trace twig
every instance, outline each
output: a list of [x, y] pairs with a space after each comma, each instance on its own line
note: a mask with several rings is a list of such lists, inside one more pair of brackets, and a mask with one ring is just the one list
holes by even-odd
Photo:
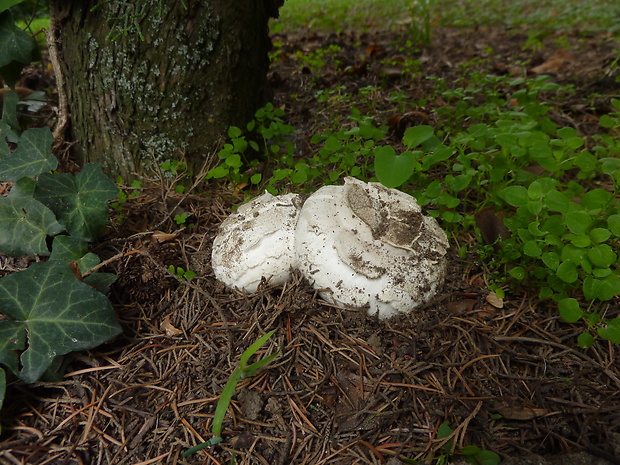
[[50, 4], [50, 25], [46, 34], [47, 38], [49, 54], [49, 58], [53, 68], [56, 80], [56, 84], [58, 95], [58, 120], [53, 134], [54, 144], [59, 144], [64, 138], [70, 119], [70, 114], [68, 100], [66, 90], [66, 83], [59, 56], [60, 30], [58, 22], [69, 14], [66, 10], [57, 10], [56, 2], [52, 1]]
[[119, 253], [110, 258], [105, 260], [87, 271], [82, 274], [82, 278], [85, 278], [91, 274], [97, 271], [103, 267], [121, 258], [138, 253], [140, 253], [140, 250], [131, 250], [133, 251]]

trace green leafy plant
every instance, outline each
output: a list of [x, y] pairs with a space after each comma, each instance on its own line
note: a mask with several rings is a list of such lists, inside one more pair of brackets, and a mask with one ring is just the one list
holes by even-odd
[[280, 351], [274, 353], [248, 365], [250, 359], [271, 337], [276, 331], [272, 330], [257, 340], [244, 351], [239, 362], [239, 367], [233, 373], [228, 380], [223, 389], [214, 414], [211, 431], [214, 437], [210, 440], [193, 447], [181, 454], [186, 457], [198, 451], [222, 441], [221, 433], [225, 416], [239, 381], [254, 376], [258, 371], [269, 363], [279, 355]]
[[[230, 181], [237, 184], [250, 183], [258, 186], [262, 180], [262, 174], [256, 171], [262, 160], [267, 159], [288, 166], [294, 163], [293, 156], [294, 148], [289, 136], [295, 131], [292, 127], [284, 123], [281, 118], [284, 114], [283, 110], [276, 108], [270, 103], [255, 112], [255, 118], [246, 125], [246, 135], [243, 130], [234, 126], [229, 128], [228, 133], [230, 140], [218, 153], [221, 163], [207, 173], [206, 179], [215, 179], [227, 177]], [[274, 173], [276, 179], [279, 173]]]
[[188, 170], [187, 164], [185, 162], [177, 160], [168, 160], [160, 164], [160, 168], [165, 177], [170, 178], [170, 185], [176, 193], [182, 194], [187, 190], [186, 185], [180, 181], [186, 181], [191, 178], [191, 174]]
[[[564, 320], [571, 323], [583, 319], [587, 329], [577, 338], [580, 347], [589, 347], [594, 341], [592, 334], [619, 344], [618, 318], [605, 322], [596, 309], [620, 293], [617, 246], [620, 230], [620, 219], [618, 198], [620, 179], [619, 147], [613, 138], [600, 137], [594, 152], [584, 149], [585, 141], [573, 128], [558, 128], [546, 115], [548, 107], [540, 103], [537, 94], [558, 89], [543, 77], [527, 81], [520, 79], [505, 83], [517, 88], [512, 94], [518, 106], [503, 108], [501, 100], [495, 100], [493, 105], [469, 106], [461, 94], [457, 111], [475, 121], [464, 131], [456, 131], [442, 143], [430, 126], [414, 126], [405, 132], [402, 143], [409, 149], [398, 154], [392, 146], [381, 146], [374, 149], [376, 178], [390, 188], [410, 184], [418, 186], [412, 193], [430, 214], [441, 218], [448, 224], [472, 223], [472, 213], [487, 204], [503, 206], [510, 212], [503, 221], [512, 235], [502, 240], [493, 261], [496, 282], [526, 282], [539, 288], [541, 299], [553, 298]], [[617, 115], [613, 113], [601, 121], [604, 126], [615, 132]], [[596, 186], [600, 175], [608, 176], [613, 189]], [[544, 173], [535, 175], [532, 167]]]
[[337, 70], [340, 68], [340, 63], [338, 59], [338, 54], [341, 50], [341, 46], [332, 44], [324, 48], [320, 48], [312, 52], [306, 53], [298, 51], [296, 55], [299, 61], [310, 69], [314, 73], [319, 73], [325, 66], [330, 61]]
[[7, 11], [14, 5], [21, 3], [21, 0], [13, 0], [0, 3], [0, 74], [8, 85], [13, 87], [19, 78], [22, 70], [25, 66], [38, 59], [39, 55], [38, 47], [36, 41], [27, 33], [17, 27], [11, 11]]
[[197, 276], [195, 272], [190, 270], [186, 270], [181, 267], [176, 267], [173, 265], [168, 266], [168, 271], [179, 278], [183, 281], [186, 281]]
[[[207, 179], [226, 177], [233, 182], [239, 184], [248, 183], [277, 195], [281, 185], [293, 185], [310, 190], [317, 185], [332, 183], [344, 176], [352, 176], [365, 177], [369, 175], [368, 170], [370, 157], [377, 141], [383, 139], [387, 133], [387, 128], [379, 128], [375, 127], [370, 116], [362, 116], [358, 110], [353, 109], [349, 118], [353, 125], [350, 129], [328, 130], [312, 137], [311, 142], [319, 146], [316, 154], [306, 160], [294, 158], [294, 148], [288, 138], [294, 129], [282, 122], [283, 112], [268, 104], [265, 108], [258, 111], [256, 120], [248, 124], [249, 130], [258, 132], [262, 139], [261, 145], [253, 141], [248, 142], [245, 135], [239, 128], [231, 127], [228, 132], [230, 140], [218, 154], [223, 161], [207, 173]], [[270, 177], [264, 180], [261, 172], [253, 172], [265, 161], [274, 167]], [[247, 157], [245, 152], [249, 149], [264, 156], [261, 161]]]
[[413, 41], [420, 44], [427, 44], [430, 42], [431, 14], [433, 0], [414, 0], [411, 7], [411, 16], [412, 20], [411, 29], [411, 36]]
[[[262, 178], [265, 171], [252, 173], [259, 161], [249, 161], [243, 156], [248, 147], [258, 148], [239, 128], [230, 128], [231, 141], [220, 155], [225, 161], [211, 171], [239, 183], [247, 183], [276, 194], [282, 185], [300, 190], [311, 191], [322, 185], [334, 183], [344, 176], [353, 176], [370, 181], [377, 180], [388, 187], [399, 188], [413, 195], [429, 214], [442, 220], [447, 229], [456, 233], [464, 227], [474, 228], [474, 213], [492, 205], [505, 211], [503, 225], [510, 234], [493, 247], [481, 245], [478, 253], [491, 257], [489, 286], [499, 295], [521, 283], [538, 288], [541, 300], [552, 299], [564, 320], [571, 323], [583, 320], [585, 331], [578, 339], [580, 347], [589, 347], [596, 336], [618, 343], [617, 319], [606, 320], [599, 313], [600, 306], [620, 293], [617, 246], [620, 218], [618, 199], [620, 176], [620, 144], [617, 137], [620, 126], [620, 100], [611, 100], [615, 110], [600, 121], [609, 134], [597, 135], [590, 144], [572, 128], [559, 128], [548, 115], [553, 100], [571, 92], [570, 86], [560, 86], [542, 75], [531, 79], [486, 75], [473, 72], [456, 87], [448, 88], [444, 81], [437, 81], [437, 92], [448, 104], [437, 110], [438, 126], [414, 126], [406, 129], [400, 146], [385, 143], [387, 128], [376, 126], [372, 117], [353, 109], [349, 117], [352, 127], [327, 130], [312, 137], [313, 154], [307, 158], [295, 157], [291, 151], [263, 150], [270, 177]], [[280, 122], [282, 114], [267, 105], [261, 125], [266, 128], [265, 115]], [[612, 181], [601, 186], [601, 174]]]
[[[118, 187], [101, 172], [99, 164], [87, 164], [77, 175], [54, 173], [58, 162], [51, 152], [52, 135], [48, 128], [29, 129], [20, 134], [15, 114], [17, 99], [13, 96], [4, 105], [1, 125], [2, 135], [18, 146], [12, 153], [4, 139], [0, 143], [0, 182], [14, 182], [7, 197], [0, 197], [0, 251], [11, 256], [30, 255], [49, 256], [48, 260], [32, 264], [29, 268], [0, 278], [0, 364], [29, 384], [44, 376], [53, 375], [54, 368], [62, 365], [62, 356], [70, 352], [94, 347], [119, 334], [121, 330], [106, 294], [115, 277], [111, 274], [90, 272], [100, 261], [96, 255], [88, 252], [88, 242], [94, 240], [104, 227], [108, 216], [107, 202], [118, 194]], [[6, 378], [4, 371], [0, 368], [0, 392], [4, 393]]]
[[[437, 440], [447, 439], [442, 446], [443, 452], [439, 455], [429, 459], [425, 459], [425, 461], [431, 460], [436, 465], [445, 465], [449, 463], [453, 457], [463, 457], [466, 463], [478, 465], [498, 465], [501, 461], [499, 455], [491, 451], [485, 450], [473, 445], [463, 447], [461, 450], [454, 451], [454, 438], [450, 436], [455, 432], [447, 421], [439, 425], [437, 432]], [[400, 458], [402, 462], [407, 464], [416, 465], [423, 463], [422, 461], [404, 458]]]

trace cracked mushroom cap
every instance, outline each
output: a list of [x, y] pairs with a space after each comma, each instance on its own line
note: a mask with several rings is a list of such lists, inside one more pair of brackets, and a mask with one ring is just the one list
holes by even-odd
[[274, 196], [266, 192], [264, 194], [241, 206], [221, 224], [218, 234], [213, 243], [212, 254], [212, 267], [216, 277], [227, 285], [250, 293], [256, 290], [263, 277], [270, 278], [270, 283], [278, 285], [289, 279], [291, 268], [295, 266], [294, 235], [301, 204], [300, 195], [294, 194]]
[[309, 197], [304, 204], [299, 217], [295, 237], [295, 249], [297, 256], [297, 266], [326, 300], [336, 304], [359, 307], [368, 306], [369, 315], [377, 314], [381, 319], [412, 310], [430, 299], [438, 290], [445, 278], [446, 262], [445, 256], [449, 246], [446, 235], [434, 218], [423, 215], [419, 206], [413, 197], [394, 189], [389, 189], [378, 183], [367, 183], [348, 177], [343, 186], [325, 186]]

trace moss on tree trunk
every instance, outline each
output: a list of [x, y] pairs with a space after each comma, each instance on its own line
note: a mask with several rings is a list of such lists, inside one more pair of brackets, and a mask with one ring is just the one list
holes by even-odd
[[149, 174], [151, 168], [162, 161], [184, 156], [195, 169], [211, 156], [229, 125], [243, 125], [268, 98], [267, 72], [270, 43], [268, 35], [268, 18], [275, 13], [282, 0], [137, 0], [132, 3], [90, 0], [74, 1], [52, 0], [52, 17], [60, 31], [59, 56], [66, 84], [73, 138], [78, 141], [76, 148], [82, 161], [99, 161], [109, 175], [131, 178], [135, 175]]

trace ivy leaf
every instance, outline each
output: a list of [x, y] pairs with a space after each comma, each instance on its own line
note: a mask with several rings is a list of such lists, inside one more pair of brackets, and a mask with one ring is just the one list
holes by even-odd
[[[74, 238], [70, 236], [61, 235], [55, 237], [52, 244], [52, 251], [49, 260], [56, 260], [64, 262], [76, 262], [80, 272], [83, 273], [90, 270], [101, 262], [98, 256], [92, 253], [88, 253], [88, 243]], [[92, 286], [103, 294], [107, 294], [112, 283], [116, 281], [116, 275], [112, 273], [103, 273], [97, 272], [86, 277], [83, 281]]]
[[28, 177], [23, 177], [14, 183], [9, 192], [8, 198], [15, 199], [20, 198], [29, 199], [33, 199], [36, 182], [34, 178]]
[[37, 381], [50, 365], [56, 357], [75, 351], [93, 348], [119, 334], [121, 330], [110, 303], [106, 297], [88, 285], [76, 279], [68, 263], [55, 261], [33, 263], [27, 270], [8, 275], [0, 279], [0, 312], [10, 319], [0, 321], [0, 333], [9, 332], [13, 335], [10, 340], [17, 341], [12, 348], [0, 347], [0, 360], [7, 359], [13, 364], [17, 354], [22, 369], [16, 374], [24, 381], [30, 383]]
[[17, 116], [17, 105], [19, 101], [19, 97], [15, 91], [10, 91], [5, 93], [3, 98], [3, 102], [2, 121], [13, 130], [20, 130], [20, 127]]
[[[0, 73], [9, 86], [13, 87], [19, 76], [25, 64], [29, 64], [37, 50], [37, 45], [34, 39], [15, 25], [12, 15], [10, 11], [3, 11], [0, 14]], [[3, 3], [2, 8], [6, 6]]]
[[23, 347], [25, 343], [26, 337], [25, 333], [21, 330], [21, 323], [10, 321], [2, 321], [0, 328], [0, 364], [5, 366], [15, 373], [18, 373], [19, 369], [19, 364], [18, 360], [19, 352]]
[[[1, 411], [6, 391], [6, 377], [5, 372], [0, 366], [0, 409]], [[1, 424], [0, 426], [0, 434], [2, 433]]]
[[56, 215], [59, 221], [74, 238], [92, 242], [107, 223], [108, 213], [107, 201], [118, 195], [118, 189], [114, 183], [102, 173], [98, 163], [89, 163], [75, 176], [67, 173], [61, 174], [42, 174], [39, 178], [34, 197], [50, 208]]
[[20, 138], [18, 146], [10, 156], [0, 159], [0, 181], [16, 181], [22, 177], [36, 175], [56, 169], [58, 161], [51, 153], [51, 148], [53, 137], [49, 127], [26, 129]]
[[55, 216], [45, 205], [31, 198], [12, 198], [0, 197], [0, 251], [12, 256], [18, 256], [24, 254], [50, 255], [46, 242], [46, 236], [60, 233], [64, 230], [63, 226], [57, 222]]
[[7, 10], [13, 6], [23, 2], [25, 0], [3, 0], [0, 4], [0, 12], [3, 12]]
[[391, 146], [382, 146], [375, 148], [374, 152], [375, 158], [374, 166], [377, 178], [383, 185], [389, 188], [395, 188], [405, 183], [414, 172], [416, 165], [416, 155], [422, 152], [413, 152], [407, 151], [398, 156]]
[[77, 261], [83, 257], [88, 253], [88, 244], [86, 241], [78, 240], [73, 237], [64, 235], [55, 237], [52, 243], [52, 252], [50, 256], [50, 260], [55, 260], [69, 262]]
[[16, 143], [19, 141], [19, 137], [13, 129], [3, 121], [0, 121], [0, 141], [3, 141], [0, 144], [0, 160], [9, 156], [10, 154], [10, 150], [6, 143], [3, 142], [5, 139], [12, 143]]
[[24, 64], [29, 64], [31, 60], [33, 47], [36, 47], [36, 43], [32, 37], [17, 27], [10, 12], [3, 12], [0, 15], [0, 67], [4, 66], [14, 61]]

